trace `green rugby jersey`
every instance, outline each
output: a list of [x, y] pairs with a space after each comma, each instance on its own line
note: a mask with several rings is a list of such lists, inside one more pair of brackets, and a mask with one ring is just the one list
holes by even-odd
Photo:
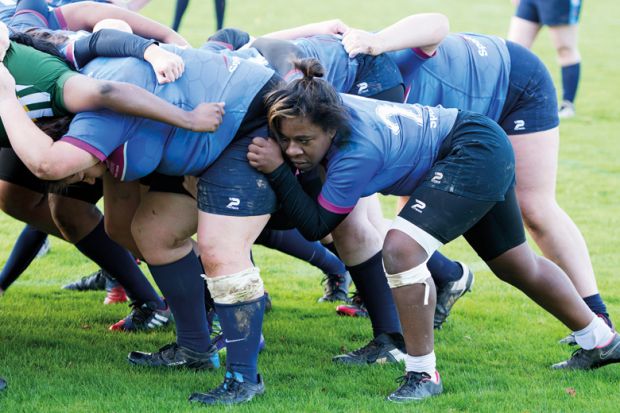
[[[61, 116], [69, 113], [64, 104], [63, 91], [64, 84], [67, 79], [77, 73], [71, 69], [60, 59], [37, 50], [11, 41], [11, 45], [6, 54], [4, 64], [15, 79], [17, 97], [31, 119], [35, 119], [43, 117]], [[9, 147], [10, 143], [3, 125], [0, 125], [0, 147]]]

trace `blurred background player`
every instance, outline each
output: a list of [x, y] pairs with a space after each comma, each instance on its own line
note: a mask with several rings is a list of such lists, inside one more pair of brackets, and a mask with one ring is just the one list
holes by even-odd
[[[189, 0], [177, 0], [176, 3], [174, 16], [172, 26], [171, 26], [173, 30], [178, 31], [183, 17], [189, 3]], [[225, 0], [214, 0], [216, 16], [217, 30], [222, 29], [223, 24], [226, 2]], [[127, 8], [133, 11], [138, 11], [148, 4], [151, 0], [129, 0], [126, 4]]]
[[531, 47], [543, 25], [548, 26], [551, 40], [556, 50], [558, 63], [561, 67], [562, 86], [563, 92], [559, 113], [559, 118], [569, 118], [575, 116], [574, 102], [579, 82], [581, 57], [578, 48], [578, 24], [581, 7], [581, 0], [511, 0], [517, 8], [514, 16], [512, 17], [507, 39], [527, 48]]

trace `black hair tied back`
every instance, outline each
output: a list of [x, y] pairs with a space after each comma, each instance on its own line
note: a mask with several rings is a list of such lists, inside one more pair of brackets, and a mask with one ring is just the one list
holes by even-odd
[[294, 61], [295, 66], [304, 76], [304, 80], [311, 80], [316, 77], [319, 78], [323, 77], [325, 73], [323, 67], [320, 62], [316, 59], [312, 58], [303, 59]]

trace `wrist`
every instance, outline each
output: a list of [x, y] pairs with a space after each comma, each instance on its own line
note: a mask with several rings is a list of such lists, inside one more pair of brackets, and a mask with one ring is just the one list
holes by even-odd
[[158, 45], [155, 43], [151, 43], [144, 51], [144, 56], [143, 56], [145, 61], [149, 62], [151, 61], [153, 57], [157, 52]]

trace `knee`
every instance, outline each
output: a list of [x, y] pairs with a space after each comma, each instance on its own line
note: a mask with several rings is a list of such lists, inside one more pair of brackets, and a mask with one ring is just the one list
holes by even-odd
[[544, 231], [547, 226], [551, 223], [552, 217], [556, 212], [559, 207], [554, 197], [532, 196], [519, 196], [519, 204], [524, 223], [529, 231], [539, 233]]
[[376, 228], [368, 220], [359, 221], [354, 225], [348, 225], [340, 226], [332, 233], [340, 255], [346, 262], [348, 256], [355, 256], [361, 253], [367, 252], [371, 252], [375, 253], [381, 249], [382, 240]]
[[27, 221], [31, 211], [33, 211], [37, 204], [44, 200], [44, 196], [39, 193], [36, 200], [28, 197], [23, 197], [13, 191], [10, 190], [10, 185], [0, 183], [0, 210], [12, 217], [23, 221]]
[[411, 251], [409, 251], [393, 236], [389, 233], [384, 242], [382, 252], [384, 266], [387, 273], [397, 273], [407, 269], [404, 263], [408, 261]]
[[579, 52], [576, 46], [567, 44], [561, 44], [556, 47], [556, 51], [558, 60], [561, 66], [565, 66], [577, 63], [581, 60]]
[[[174, 228], [168, 225], [163, 225], [150, 220], [143, 220], [137, 215], [132, 222], [130, 235], [137, 246], [142, 256], [149, 264], [158, 265], [163, 265], [177, 260], [181, 257], [186, 255], [192, 248], [190, 237], [188, 234], [182, 234]], [[188, 251], [179, 251], [180, 248], [184, 248]]]
[[98, 225], [102, 218], [102, 215], [95, 205], [85, 203], [80, 201], [72, 202], [64, 202], [56, 197], [50, 197], [49, 201], [51, 214], [54, 222], [68, 242], [76, 243], [92, 231]]
[[257, 267], [251, 267], [234, 274], [215, 277], [207, 277], [208, 288], [215, 303], [222, 304], [235, 304], [254, 300], [264, 296], [264, 285]]
[[118, 222], [113, 219], [110, 219], [106, 216], [104, 223], [105, 232], [112, 240], [126, 248], [131, 249], [133, 242], [133, 238], [131, 232], [131, 228], [124, 222]]

